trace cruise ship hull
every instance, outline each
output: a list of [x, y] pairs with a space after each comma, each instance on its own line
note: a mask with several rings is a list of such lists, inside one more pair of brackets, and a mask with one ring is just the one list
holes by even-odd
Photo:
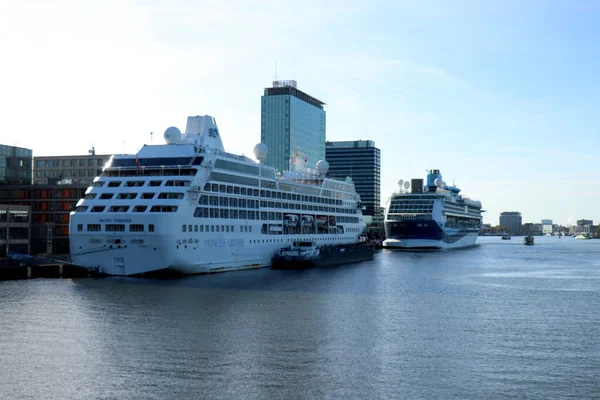
[[273, 255], [286, 245], [300, 239], [329, 245], [357, 242], [356, 238], [353, 234], [341, 235], [322, 235], [318, 234], [269, 236], [268, 239], [258, 239], [259, 236], [249, 233], [241, 233], [237, 235], [195, 232], [186, 238], [187, 245], [180, 239], [177, 243], [177, 235], [158, 235], [154, 234], [138, 235], [131, 234], [94, 236], [92, 240], [101, 242], [97, 244], [89, 244], [88, 235], [71, 235], [71, 251], [73, 263], [82, 267], [92, 268], [103, 274], [124, 276], [142, 274], [155, 271], [168, 270], [183, 274], [196, 274], [221, 272], [266, 267], [271, 265]]
[[434, 221], [430, 220], [414, 220], [416, 221], [390, 222], [386, 223], [387, 238], [383, 243], [383, 248], [402, 249], [445, 249], [467, 247], [475, 245], [478, 237], [479, 229], [447, 229], [445, 230]]

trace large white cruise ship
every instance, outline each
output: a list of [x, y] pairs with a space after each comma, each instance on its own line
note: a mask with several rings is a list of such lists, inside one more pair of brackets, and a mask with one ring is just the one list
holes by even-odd
[[399, 181], [400, 191], [392, 195], [388, 202], [385, 217], [385, 225], [386, 239], [383, 243], [383, 247], [390, 248], [411, 249], [428, 248], [439, 249], [464, 247], [474, 245], [478, 237], [482, 221], [482, 206], [480, 202], [459, 195], [460, 189], [445, 185], [439, 170], [432, 170], [428, 173], [426, 186], [423, 186], [423, 179], [414, 179], [410, 182]]
[[[265, 166], [246, 157], [225, 152], [215, 121], [211, 116], [188, 117], [186, 131], [183, 135], [175, 126], [165, 130], [165, 145], [146, 145], [135, 155], [114, 155], [79, 202], [70, 219], [70, 248], [73, 263], [112, 275], [131, 275], [165, 269], [191, 274], [269, 266], [274, 254], [293, 241], [312, 241], [320, 245], [357, 243], [365, 227], [360, 199], [350, 178], [343, 181], [326, 178], [328, 163], [323, 160], [318, 162], [314, 173], [307, 168], [305, 157], [297, 152], [291, 161], [292, 169], [281, 176], [271, 167]], [[256, 159], [266, 159], [266, 145], [258, 144], [254, 149]]]

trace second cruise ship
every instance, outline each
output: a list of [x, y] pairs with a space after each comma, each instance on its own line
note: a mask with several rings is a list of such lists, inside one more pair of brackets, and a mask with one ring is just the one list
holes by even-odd
[[422, 179], [413, 179], [409, 182], [399, 181], [400, 190], [392, 195], [388, 202], [385, 215], [385, 227], [386, 239], [383, 243], [383, 247], [388, 248], [411, 249], [439, 249], [465, 247], [474, 245], [478, 237], [482, 222], [482, 206], [480, 202], [461, 196], [458, 188], [446, 185], [438, 169], [429, 170], [425, 187]]

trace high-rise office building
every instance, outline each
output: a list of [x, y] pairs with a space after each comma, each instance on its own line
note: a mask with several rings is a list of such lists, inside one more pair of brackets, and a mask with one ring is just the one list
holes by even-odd
[[522, 218], [520, 213], [512, 211], [513, 212], [503, 212], [500, 214], [499, 225], [505, 230], [512, 234], [520, 234], [522, 230]]
[[32, 150], [24, 148], [4, 145], [0, 145], [0, 184], [31, 184], [32, 176]]
[[358, 141], [330, 141], [326, 142], [326, 159], [329, 164], [329, 169], [328, 176], [339, 178], [351, 177], [358, 193], [365, 208], [363, 214], [369, 216], [379, 215], [380, 209], [380, 150], [375, 147], [374, 141], [368, 140], [360, 140]]
[[273, 81], [273, 87], [264, 89], [264, 94], [261, 99], [261, 142], [267, 146], [268, 152], [265, 164], [274, 167], [280, 172], [289, 170], [290, 155], [297, 150], [305, 154], [308, 167], [314, 169], [317, 162], [325, 159], [326, 123], [326, 114], [323, 107], [325, 103], [297, 89], [296, 81], [291, 80], [287, 81]]

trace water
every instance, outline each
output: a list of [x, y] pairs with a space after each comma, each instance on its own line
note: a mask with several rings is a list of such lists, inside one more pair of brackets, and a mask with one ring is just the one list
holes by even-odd
[[510, 241], [483, 237], [476, 248], [439, 252], [379, 252], [373, 262], [304, 271], [254, 270], [167, 280], [120, 278], [61, 280], [52, 279], [0, 282], [0, 398], [62, 399], [313, 398], [359, 399], [374, 398], [600, 398], [600, 240], [581, 241], [571, 238], [537, 237], [535, 246], [524, 246], [517, 236]]

